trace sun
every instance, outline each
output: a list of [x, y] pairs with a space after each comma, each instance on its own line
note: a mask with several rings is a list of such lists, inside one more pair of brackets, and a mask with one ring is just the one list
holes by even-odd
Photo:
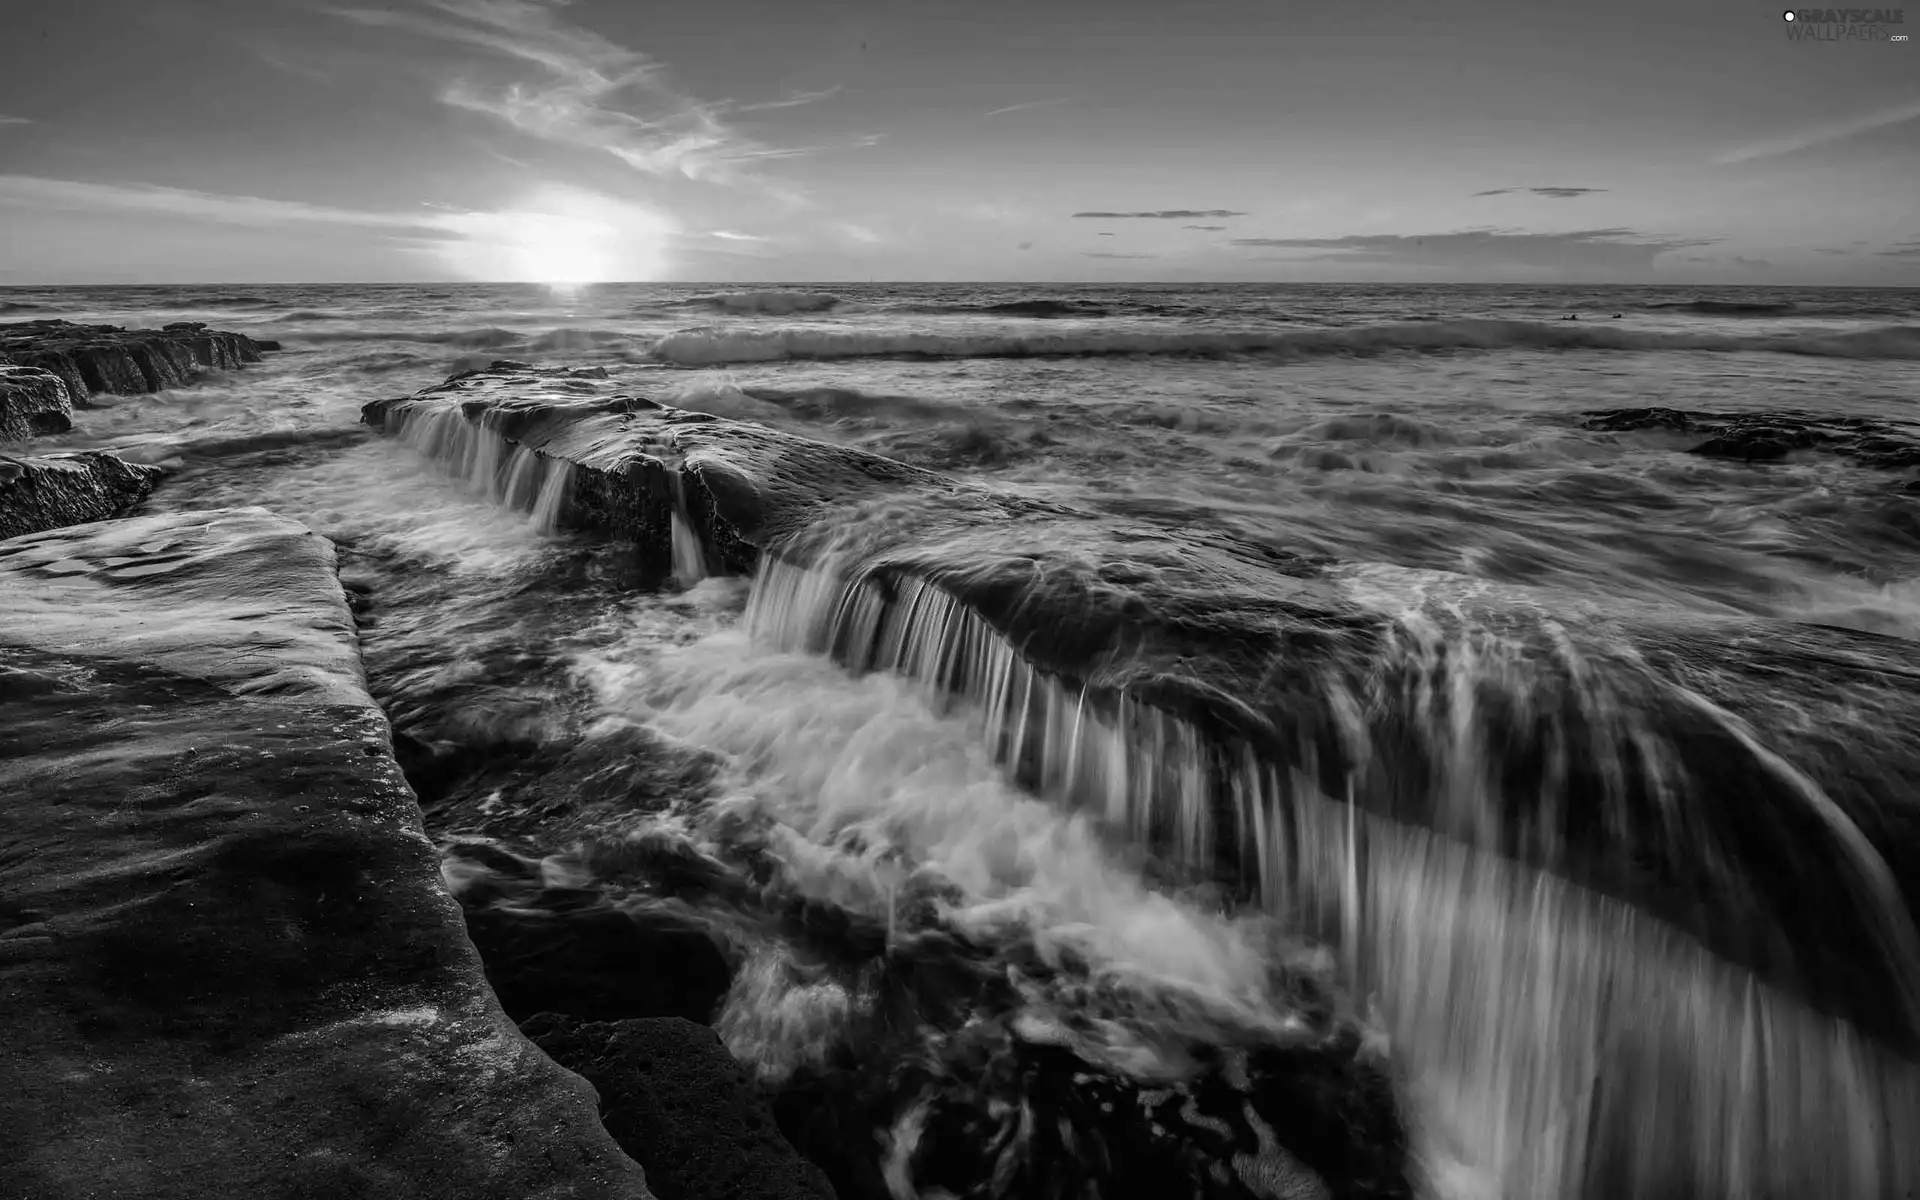
[[529, 213], [518, 215], [511, 232], [511, 251], [516, 261], [514, 274], [522, 280], [566, 287], [601, 282], [625, 271], [614, 271], [621, 240], [620, 231], [612, 225], [593, 220], [555, 214]]
[[459, 213], [440, 222], [454, 237], [440, 247], [444, 259], [463, 274], [479, 280], [541, 283], [573, 291], [583, 285], [610, 281], [646, 281], [660, 278], [666, 268], [667, 248], [674, 231], [672, 220], [660, 212], [575, 188], [549, 184], [507, 211]]

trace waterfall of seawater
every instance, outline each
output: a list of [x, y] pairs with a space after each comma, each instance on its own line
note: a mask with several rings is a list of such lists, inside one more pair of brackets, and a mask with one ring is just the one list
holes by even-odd
[[404, 414], [396, 430], [400, 439], [431, 460], [441, 464], [476, 493], [509, 509], [528, 513], [536, 531], [549, 535], [558, 532], [571, 491], [574, 465], [521, 446], [509, 447], [498, 435], [475, 426], [456, 409], [423, 415]]
[[[1466, 801], [1488, 765], [1460, 710], [1428, 713], [1432, 745], [1448, 750], [1440, 786], [1451, 790], [1441, 832], [1388, 819], [1321, 792], [1305, 773], [1262, 764], [1249, 750], [1227, 769], [1229, 804], [1215, 806], [1207, 741], [1190, 724], [1122, 696], [1101, 703], [1028, 665], [1007, 640], [944, 590], [907, 577], [882, 586], [826, 565], [805, 568], [769, 556], [756, 580], [745, 620], [752, 635], [772, 648], [830, 655], [853, 669], [896, 672], [977, 704], [990, 748], [1048, 795], [1101, 812], [1110, 823], [1198, 869], [1216, 865], [1216, 812], [1232, 822], [1231, 852], [1250, 863], [1265, 905], [1337, 937], [1353, 983], [1374, 995], [1427, 1104], [1427, 1136], [1454, 1140], [1514, 1198], [1901, 1196], [1920, 1185], [1920, 1069], [1643, 911], [1491, 850]], [[1858, 872], [1861, 903], [1874, 903], [1886, 879], [1868, 850], [1839, 869]], [[1910, 930], [1903, 912], [1876, 914], [1889, 953], [1903, 953]], [[1365, 698], [1332, 696], [1330, 706], [1355, 711]]]
[[670, 476], [673, 499], [670, 542], [672, 573], [675, 581], [684, 587], [689, 587], [708, 577], [704, 546], [688, 519], [683, 475], [676, 470]]

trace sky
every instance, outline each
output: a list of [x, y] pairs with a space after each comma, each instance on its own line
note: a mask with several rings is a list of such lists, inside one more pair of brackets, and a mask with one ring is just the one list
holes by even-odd
[[8, 0], [0, 60], [0, 284], [499, 280], [796, 282], [845, 280], [1639, 282], [1920, 286], [1920, 45], [1883, 36], [1920, 32], [1920, 10], [1784, 14], [1777, 0], [1627, 0], [1607, 4], [1521, 0], [1101, 0], [327, 0]]

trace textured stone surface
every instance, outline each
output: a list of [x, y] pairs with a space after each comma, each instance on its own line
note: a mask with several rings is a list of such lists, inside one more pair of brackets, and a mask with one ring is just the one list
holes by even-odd
[[13, 365], [0, 361], [0, 442], [23, 441], [33, 437], [64, 432], [71, 428], [72, 405], [67, 386], [59, 376], [38, 368]]
[[106, 325], [83, 325], [61, 320], [0, 324], [0, 359], [49, 371], [66, 381], [72, 403], [82, 405], [95, 393], [146, 393], [184, 385], [205, 370], [229, 370], [260, 360], [260, 347], [245, 335], [208, 329], [203, 323], [184, 322], [171, 324], [160, 330], [132, 330]]
[[0, 454], [0, 539], [110, 518], [125, 512], [145, 499], [164, 473], [160, 468], [127, 462], [108, 452], [81, 452], [29, 457]]
[[585, 1077], [599, 1092], [606, 1126], [624, 1150], [643, 1166], [661, 1200], [835, 1200], [824, 1173], [803, 1158], [784, 1140], [758, 1090], [711, 1029], [679, 1017], [595, 1023], [543, 1013], [525, 1024], [525, 1032], [556, 1061]]
[[343, 1197], [643, 1200], [644, 1176], [599, 1126], [592, 1090], [530, 1046], [493, 1000], [390, 748], [386, 722], [363, 688], [353, 627], [326, 541], [261, 509], [137, 518], [0, 542], [0, 987], [9, 1032], [0, 1047], [0, 1194], [43, 1200]]

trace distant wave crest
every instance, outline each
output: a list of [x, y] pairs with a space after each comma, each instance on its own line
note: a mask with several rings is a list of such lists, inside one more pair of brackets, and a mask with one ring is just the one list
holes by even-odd
[[691, 298], [683, 303], [691, 307], [701, 307], [732, 313], [748, 313], [766, 315], [782, 315], [799, 312], [811, 312], [828, 310], [840, 302], [840, 297], [831, 293], [775, 290], [716, 294]]
[[1893, 326], [1844, 333], [1752, 336], [1638, 331], [1600, 324], [1465, 320], [1311, 330], [1224, 332], [1191, 330], [968, 333], [861, 331], [800, 327], [762, 329], [700, 328], [675, 331], [656, 342], [648, 355], [656, 361], [686, 366], [797, 359], [1143, 356], [1229, 357], [1251, 355], [1304, 358], [1385, 353], [1514, 348], [1776, 352], [1840, 358], [1920, 359], [1920, 326]]

